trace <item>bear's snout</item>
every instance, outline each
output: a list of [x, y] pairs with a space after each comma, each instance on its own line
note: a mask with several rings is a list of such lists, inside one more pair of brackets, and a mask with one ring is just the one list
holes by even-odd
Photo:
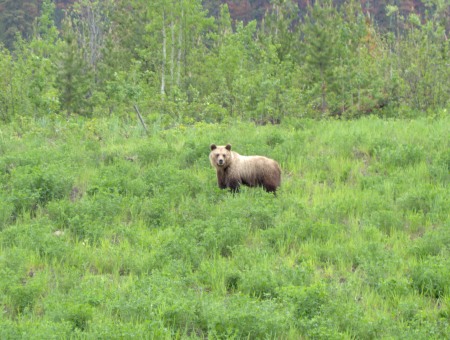
[[224, 160], [223, 159], [219, 159], [218, 162], [219, 165], [223, 165], [224, 164]]

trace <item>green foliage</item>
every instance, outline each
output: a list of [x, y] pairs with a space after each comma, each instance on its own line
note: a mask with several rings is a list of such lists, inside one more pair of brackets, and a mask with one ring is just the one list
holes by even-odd
[[24, 38], [32, 35], [34, 19], [38, 13], [39, 2], [34, 0], [28, 0], [20, 3], [8, 0], [2, 0], [2, 10], [0, 19], [0, 40], [8, 49], [13, 49], [15, 40], [18, 36]]
[[18, 70], [18, 68], [13, 60], [13, 57], [10, 52], [1, 46], [0, 47], [0, 105], [1, 103], [0, 112], [0, 118], [2, 122], [8, 122], [20, 111], [22, 107], [20, 99], [21, 95], [19, 89], [23, 84], [23, 78]]
[[[445, 26], [432, 18], [426, 23], [422, 25], [418, 16], [411, 14], [407, 19], [406, 25], [408, 26], [405, 37], [400, 43], [398, 54], [400, 65], [399, 70], [402, 82], [401, 85], [401, 93], [405, 98], [409, 106], [417, 110], [423, 110], [434, 109], [440, 107], [447, 107], [449, 99], [446, 94], [450, 90], [447, 82], [442, 82], [442, 79], [450, 76], [448, 68], [450, 45], [449, 41], [445, 37]], [[431, 64], [430, 60], [435, 60]]]
[[448, 290], [450, 286], [450, 275], [448, 271], [448, 259], [439, 257], [431, 256], [421, 261], [412, 269], [411, 276], [412, 285], [419, 293], [438, 299], [448, 295]]
[[52, 200], [63, 198], [68, 194], [71, 184], [68, 178], [58, 172], [59, 169], [31, 166], [21, 166], [11, 170], [7, 186], [9, 189], [8, 202], [12, 203], [14, 207], [14, 216], [18, 216], [24, 211], [30, 211], [34, 214], [38, 207], [42, 207]]
[[412, 252], [420, 258], [425, 258], [429, 256], [438, 256], [441, 252], [444, 253], [448, 251], [448, 247], [450, 244], [450, 231], [447, 227], [443, 227], [436, 230], [432, 230], [423, 235], [424, 236], [416, 240], [412, 248]]
[[[449, 263], [448, 116], [407, 120], [368, 117], [357, 120], [289, 120], [267, 126], [240, 122], [209, 124], [202, 122], [165, 129], [156, 123], [148, 126], [148, 136], [137, 121], [129, 118], [89, 118], [73, 117], [25, 118], [2, 125], [0, 137], [0, 319], [0, 337], [50, 336], [56, 338], [256, 338], [449, 338]], [[217, 188], [216, 175], [208, 160], [210, 143], [230, 143], [242, 155], [261, 154], [278, 160], [283, 170], [282, 184], [276, 198], [259, 188], [243, 187], [239, 195]]]
[[67, 115], [76, 114], [91, 116], [91, 107], [89, 99], [92, 92], [92, 85], [91, 80], [93, 75], [88, 64], [83, 57], [83, 47], [78, 42], [74, 27], [75, 24], [70, 17], [64, 21], [65, 28], [64, 31], [64, 40], [60, 52], [60, 61], [58, 69], [57, 85], [59, 92], [61, 106]]
[[313, 7], [309, 7], [309, 11], [303, 31], [305, 35], [305, 51], [302, 57], [305, 61], [305, 65], [311, 78], [308, 85], [314, 94], [312, 100], [317, 103], [318, 107], [324, 114], [328, 107], [328, 89], [332, 83], [334, 63], [338, 60], [337, 55], [340, 45], [334, 43], [337, 39], [336, 30], [332, 30], [331, 27], [340, 27], [337, 14], [330, 1], [322, 5], [316, 2]]
[[[302, 117], [320, 118], [335, 117], [350, 119], [372, 114], [394, 117], [408, 117], [446, 115], [449, 108], [449, 50], [447, 8], [442, 1], [426, 1], [427, 11], [421, 17], [416, 14], [403, 15], [405, 11], [394, 5], [387, 5], [385, 12], [390, 24], [380, 25], [358, 1], [348, 1], [338, 7], [331, 1], [316, 2], [301, 9], [295, 1], [273, 1], [265, 7], [261, 21], [234, 22], [227, 5], [222, 5], [213, 18], [204, 10], [211, 5], [203, 1], [174, 1], [161, 0], [151, 3], [140, 0], [126, 1], [82, 1], [76, 2], [68, 8], [58, 30], [55, 21], [55, 5], [50, 1], [43, 2], [39, 12], [34, 0], [23, 6], [4, 1], [1, 23], [6, 27], [0, 34], [8, 50], [2, 49], [0, 53], [0, 120], [7, 122], [21, 116], [48, 117], [59, 114], [103, 117], [112, 115], [127, 119], [136, 104], [147, 122], [164, 128], [197, 122], [212, 123], [238, 119], [264, 125]], [[31, 20], [22, 22], [28, 14]]]

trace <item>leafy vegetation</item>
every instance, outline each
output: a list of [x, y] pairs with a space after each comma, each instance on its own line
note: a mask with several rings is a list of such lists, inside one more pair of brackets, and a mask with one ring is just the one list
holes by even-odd
[[[16, 24], [25, 16], [12, 13], [22, 13], [25, 9], [8, 0], [3, 14], [15, 18], [6, 34], [6, 48], [0, 48], [0, 120], [9, 122], [23, 116], [31, 117], [83, 115], [88, 117], [125, 116], [136, 104], [146, 120], [164, 126], [173, 126], [203, 121], [213, 123], [239, 118], [262, 124], [277, 123], [286, 118], [320, 118], [332, 116], [351, 118], [374, 114], [391, 117], [414, 117], [428, 115], [443, 109], [450, 109], [450, 71], [449, 8], [444, 0], [427, 0], [422, 17], [391, 4], [383, 8], [390, 23], [380, 28], [359, 2], [348, 0], [336, 7], [330, 0], [299, 8], [295, 1], [274, 1], [266, 5], [262, 20], [245, 23], [232, 20], [227, 4], [220, 6], [215, 16], [209, 16], [201, 1], [95, 0], [78, 0], [69, 7], [58, 29], [55, 23], [55, 4], [50, 0], [44, 0], [34, 25]], [[23, 27], [23, 36], [14, 34], [17, 27]], [[38, 8], [33, 0], [30, 10]]]
[[[389, 4], [385, 9], [390, 25], [381, 29], [354, 0], [335, 7], [330, 0], [299, 8], [295, 1], [274, 1], [259, 15], [260, 21], [234, 22], [225, 4], [210, 17], [211, 2], [192, 1], [76, 0], [56, 26], [54, 1], [44, 0], [37, 16], [37, 1], [19, 3], [8, 0], [3, 5], [0, 39], [6, 42], [0, 53], [0, 339], [33, 338], [205, 338], [360, 339], [391, 338], [450, 339], [450, 191], [449, 115], [450, 89], [448, 4], [440, 0], [427, 0], [423, 17]], [[282, 186], [277, 198], [258, 189], [243, 188], [239, 195], [219, 190], [208, 157], [210, 143], [231, 143], [240, 154], [262, 154], [278, 160], [283, 170]], [[38, 20], [23, 24], [25, 8]]]
[[[181, 125], [171, 129], [161, 129], [157, 123], [149, 126], [149, 137], [137, 120], [71, 118], [65, 121], [58, 118], [22, 119], [1, 127], [0, 142], [0, 338], [130, 338], [134, 337], [177, 338], [400, 338], [441, 339], [450, 337], [450, 252], [448, 115], [429, 119], [388, 120], [371, 117], [353, 121], [295, 120], [278, 125], [256, 126], [251, 123]], [[214, 171], [207, 162], [210, 142], [230, 141], [241, 154], [264, 154], [278, 160], [283, 168], [283, 183], [277, 198], [259, 189], [243, 188], [238, 196], [218, 189]]]

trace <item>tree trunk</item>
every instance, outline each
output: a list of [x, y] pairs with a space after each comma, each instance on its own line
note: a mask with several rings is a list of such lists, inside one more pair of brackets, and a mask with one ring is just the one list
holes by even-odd
[[165, 77], [166, 57], [166, 44], [167, 44], [165, 24], [165, 10], [163, 10], [163, 16], [162, 29], [163, 43], [162, 50], [163, 54], [161, 68], [161, 89], [160, 91], [161, 95], [165, 95]]
[[326, 98], [326, 83], [323, 69], [320, 70], [321, 74], [322, 83], [321, 88], [321, 97], [322, 101], [321, 106], [322, 113], [324, 113], [325, 112], [327, 107]]
[[175, 58], [175, 24], [172, 20], [171, 25], [171, 51], [170, 70], [170, 74], [171, 78], [170, 82], [170, 86], [173, 86], [174, 82], [174, 78]]
[[182, 26], [184, 14], [184, 10], [182, 9], [181, 13], [181, 17], [179, 26], [180, 26], [179, 30], [178, 41], [178, 47], [177, 66], [177, 76], [176, 83], [178, 87], [180, 87], [181, 67], [182, 47]]

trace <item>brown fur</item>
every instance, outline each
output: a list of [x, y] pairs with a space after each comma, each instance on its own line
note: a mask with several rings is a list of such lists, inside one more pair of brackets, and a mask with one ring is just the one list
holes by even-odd
[[266, 157], [260, 156], [243, 156], [231, 150], [231, 145], [221, 146], [217, 146], [212, 143], [210, 147], [211, 151], [209, 157], [212, 166], [216, 169], [219, 189], [230, 188], [233, 192], [238, 191], [241, 184], [252, 187], [262, 186], [266, 191], [275, 193], [281, 182], [281, 170], [277, 162]]

